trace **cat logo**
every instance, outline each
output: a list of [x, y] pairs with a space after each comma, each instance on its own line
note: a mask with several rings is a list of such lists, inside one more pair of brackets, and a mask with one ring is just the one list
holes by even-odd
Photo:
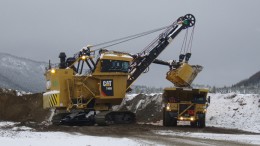
[[111, 87], [112, 85], [112, 81], [103, 81], [103, 86], [106, 87]]
[[105, 80], [101, 80], [101, 95], [104, 96], [114, 96], [113, 85], [113, 80], [111, 79], [107, 79]]

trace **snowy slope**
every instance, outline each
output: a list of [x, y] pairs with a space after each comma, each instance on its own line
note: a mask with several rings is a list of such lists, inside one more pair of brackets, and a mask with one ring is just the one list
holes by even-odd
[[211, 95], [211, 102], [209, 108], [208, 106], [207, 121], [207, 125], [210, 126], [227, 128], [244, 130], [246, 131], [250, 131], [260, 133], [260, 95], [248, 94], [237, 94], [232, 93], [228, 94], [209, 94], [210, 97]]
[[11, 55], [3, 53], [0, 53], [0, 87], [20, 90], [34, 92], [39, 92], [44, 91], [45, 86], [44, 79], [44, 70], [46, 65], [47, 64], [43, 62], [39, 62], [23, 58], [18, 57]]

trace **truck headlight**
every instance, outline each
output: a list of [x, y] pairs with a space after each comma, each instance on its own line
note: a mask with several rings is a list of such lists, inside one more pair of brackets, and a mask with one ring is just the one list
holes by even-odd
[[55, 74], [54, 73], [56, 72], [55, 69], [51, 69], [51, 73]]
[[195, 119], [192, 117], [190, 117], [190, 120], [193, 121]]
[[84, 55], [80, 57], [82, 58], [80, 59], [85, 60], [86, 58], [86, 56]]
[[169, 102], [166, 106], [166, 110], [169, 111], [171, 110]]

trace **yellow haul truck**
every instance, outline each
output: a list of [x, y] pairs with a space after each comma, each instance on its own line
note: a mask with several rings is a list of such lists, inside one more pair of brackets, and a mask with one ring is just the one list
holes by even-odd
[[[47, 82], [46, 84], [47, 90], [43, 95], [43, 104], [44, 108], [53, 108], [56, 112], [52, 120], [53, 124], [84, 125], [92, 125], [96, 123], [99, 125], [106, 125], [116, 123], [131, 123], [135, 121], [135, 115], [128, 111], [112, 111], [112, 106], [121, 104], [122, 101], [127, 91], [129, 91], [132, 84], [142, 73], [147, 71], [151, 63], [160, 62], [155, 60], [175, 38], [181, 31], [195, 25], [195, 18], [192, 14], [188, 14], [181, 17], [172, 24], [166, 27], [127, 37], [87, 47], [83, 49], [72, 57], [67, 57], [65, 53], [63, 52], [59, 54], [60, 62], [58, 67], [54, 67], [50, 65], [45, 74]], [[131, 54], [122, 52], [105, 50], [104, 48], [111, 46], [139, 37], [155, 32], [164, 29], [165, 29], [159, 36], [140, 52], [136, 54]], [[173, 62], [168, 64], [172, 70], [178, 68], [182, 63]], [[102, 48], [92, 49], [98, 46], [106, 44], [111, 42], [115, 43]], [[190, 56], [187, 52], [186, 59]]]
[[190, 121], [192, 127], [205, 127], [205, 123], [206, 109], [209, 103], [207, 97], [208, 89], [195, 89], [191, 87], [191, 84], [197, 75], [202, 69], [202, 66], [196, 65], [192, 65], [192, 66], [187, 63], [189, 59], [190, 55], [186, 54], [185, 56], [180, 55], [181, 62], [178, 68], [168, 71], [166, 75], [166, 79], [173, 83], [176, 86], [172, 88], [165, 88], [162, 96], [164, 105], [163, 112], [163, 126], [177, 126], [177, 121]]
[[208, 89], [203, 89], [181, 88], [165, 88], [164, 91], [162, 98], [163, 97], [164, 106], [163, 111], [163, 125], [166, 126], [177, 126], [177, 121], [190, 121], [191, 126], [194, 127], [198, 127], [202, 128], [205, 127], [205, 120], [207, 108], [210, 99], [207, 98]]

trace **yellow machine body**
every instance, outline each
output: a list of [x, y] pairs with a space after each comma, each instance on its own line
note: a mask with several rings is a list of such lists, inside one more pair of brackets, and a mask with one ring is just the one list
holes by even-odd
[[45, 74], [46, 80], [47, 80], [46, 84], [47, 92], [43, 94], [43, 106], [44, 108], [59, 107], [68, 107], [66, 106], [70, 103], [69, 98], [69, 91], [67, 86], [68, 82], [73, 82], [73, 70], [69, 69], [51, 69], [53, 70], [48, 70]]
[[[126, 54], [106, 52], [101, 54], [98, 61], [95, 69], [93, 73], [85, 74], [78, 75], [70, 68], [63, 69], [55, 68], [48, 70], [45, 74], [47, 82], [47, 92], [43, 96], [43, 108], [51, 108], [55, 107], [57, 109], [61, 108], [65, 108], [69, 110], [73, 108], [80, 109], [88, 109], [93, 100], [95, 100], [95, 105], [93, 105], [95, 110], [108, 110], [111, 106], [120, 104], [125, 95], [127, 87], [128, 72], [121, 72], [113, 71], [113, 67], [116, 71], [119, 67], [124, 67], [128, 68], [129, 61], [132, 61], [132, 57]], [[114, 66], [109, 66], [109, 70], [105, 72], [107, 65], [112, 65]]]

